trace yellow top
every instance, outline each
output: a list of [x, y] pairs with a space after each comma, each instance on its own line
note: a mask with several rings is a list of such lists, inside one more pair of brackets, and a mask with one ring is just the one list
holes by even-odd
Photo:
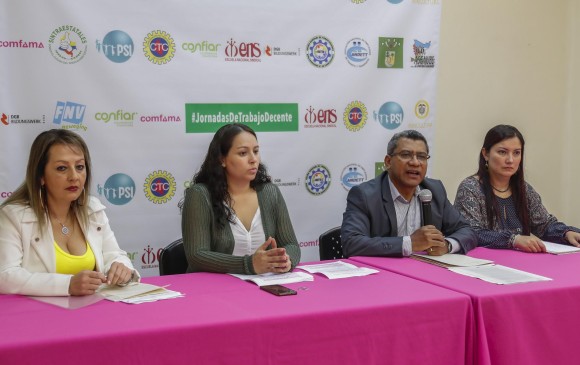
[[87, 248], [86, 252], [83, 255], [79, 256], [72, 255], [66, 252], [54, 241], [56, 260], [56, 273], [67, 274], [74, 275], [84, 270], [95, 270], [96, 262], [95, 256], [89, 244], [86, 244]]

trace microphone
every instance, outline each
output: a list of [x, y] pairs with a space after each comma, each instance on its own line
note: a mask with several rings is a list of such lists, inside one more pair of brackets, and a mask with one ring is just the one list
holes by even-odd
[[431, 206], [430, 204], [432, 199], [432, 195], [431, 191], [427, 189], [424, 189], [419, 192], [418, 196], [422, 206], [422, 211], [423, 225], [433, 225], [432, 218]]

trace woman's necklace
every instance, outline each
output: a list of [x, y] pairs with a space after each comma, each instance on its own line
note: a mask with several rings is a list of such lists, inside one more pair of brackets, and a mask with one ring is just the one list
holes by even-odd
[[505, 190], [501, 190], [490, 184], [493, 189], [498, 192], [503, 193], [507, 192], [510, 188], [509, 183], [506, 189]]
[[[71, 232], [71, 229], [70, 229], [64, 224], [54, 215], [54, 217], [56, 220], [61, 226], [61, 233], [65, 236], [69, 236]], [[65, 224], [66, 223], [68, 219], [68, 215], [67, 214], [67, 219], [65, 220]], [[74, 232], [74, 223], [72, 229]]]

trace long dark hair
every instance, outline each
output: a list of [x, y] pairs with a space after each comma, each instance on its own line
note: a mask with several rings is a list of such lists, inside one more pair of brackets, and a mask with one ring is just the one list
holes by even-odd
[[[518, 216], [523, 228], [523, 234], [528, 235], [530, 234], [529, 216], [524, 175], [524, 150], [525, 142], [523, 136], [516, 127], [508, 125], [498, 125], [487, 131], [482, 148], [489, 154], [494, 145], [504, 140], [517, 137], [521, 144], [521, 161], [515, 174], [511, 176], [509, 184], [512, 192], [512, 195]], [[488, 169], [483, 153], [479, 153], [479, 168], [477, 174], [483, 187], [486, 203], [486, 212], [489, 225], [489, 229], [493, 229], [495, 219], [500, 219], [498, 202], [492, 188]]]
[[[230, 209], [224, 209], [223, 202], [231, 206], [231, 198], [229, 194], [225, 169], [221, 165], [223, 159], [229, 152], [232, 146], [234, 138], [239, 134], [243, 132], [248, 132], [257, 138], [256, 134], [251, 128], [246, 125], [238, 123], [231, 123], [223, 126], [216, 132], [209, 146], [208, 151], [199, 171], [194, 176], [192, 180], [192, 184], [204, 184], [210, 193], [212, 208], [216, 222], [221, 228], [228, 222], [234, 222], [233, 214]], [[268, 175], [266, 167], [260, 162], [255, 179], [250, 182], [250, 187], [254, 189], [261, 184], [267, 183], [271, 182], [271, 177]], [[180, 209], [183, 207], [183, 199], [179, 204]]]
[[51, 147], [55, 145], [63, 145], [77, 150], [83, 154], [85, 162], [86, 177], [83, 194], [75, 201], [71, 203], [71, 207], [74, 213], [79, 215], [81, 224], [85, 227], [88, 225], [88, 211], [87, 206], [89, 201], [92, 171], [90, 154], [87, 146], [82, 137], [71, 131], [63, 129], [52, 129], [41, 133], [36, 137], [31, 146], [26, 172], [26, 176], [24, 182], [17, 188], [15, 192], [0, 205], [0, 207], [11, 204], [16, 204], [29, 205], [36, 215], [38, 219], [41, 232], [47, 223], [48, 202], [45, 190], [40, 181], [44, 175], [45, 168], [49, 160], [49, 152]]

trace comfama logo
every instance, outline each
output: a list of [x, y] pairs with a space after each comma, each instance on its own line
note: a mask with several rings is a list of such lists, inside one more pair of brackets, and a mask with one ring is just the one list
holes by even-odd
[[98, 193], [106, 198], [111, 203], [115, 205], [122, 205], [126, 204], [132, 200], [135, 194], [135, 183], [131, 177], [123, 173], [118, 173], [109, 177], [105, 182], [104, 186], [98, 185], [97, 186]]
[[171, 200], [175, 193], [176, 185], [174, 177], [166, 171], [159, 170], [149, 174], [144, 184], [144, 191], [148, 200], [156, 204], [162, 204]]
[[17, 41], [0, 40], [0, 48], [45, 48], [43, 43], [42, 42], [32, 41], [24, 41], [21, 39]]
[[53, 119], [54, 124], [60, 125], [64, 122], [72, 124], [70, 125], [62, 125], [62, 129], [79, 129], [86, 130], [87, 126], [82, 125], [86, 108], [86, 105], [76, 103], [67, 101], [68, 102], [57, 101], [55, 112]]

